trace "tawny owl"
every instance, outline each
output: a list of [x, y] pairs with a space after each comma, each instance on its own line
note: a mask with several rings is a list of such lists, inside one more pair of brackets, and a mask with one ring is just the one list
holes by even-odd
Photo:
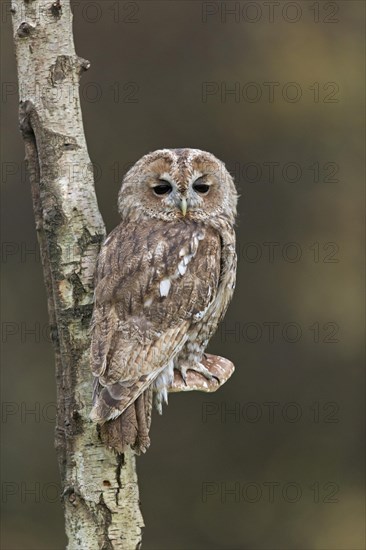
[[92, 328], [91, 365], [95, 380], [91, 418], [112, 433], [113, 446], [122, 453], [129, 444], [136, 452], [145, 451], [149, 444], [149, 431], [153, 399], [160, 414], [173, 378], [174, 369], [178, 369], [184, 381], [189, 368], [210, 379], [212, 375], [203, 364], [204, 352], [209, 340], [226, 311], [235, 286], [236, 260], [234, 223], [236, 214], [237, 194], [233, 180], [222, 162], [209, 153], [194, 149], [162, 149], [146, 155], [131, 168], [125, 177], [119, 194], [118, 205], [122, 221], [105, 240], [98, 259]]

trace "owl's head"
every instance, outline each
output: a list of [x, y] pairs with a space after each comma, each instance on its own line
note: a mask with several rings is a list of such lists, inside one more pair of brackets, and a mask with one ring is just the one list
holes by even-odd
[[123, 180], [118, 199], [118, 208], [123, 221], [137, 221], [150, 218], [160, 219], [168, 222], [182, 219], [208, 222], [217, 218], [224, 218], [232, 225], [236, 217], [237, 194], [233, 180], [223, 163], [210, 153], [195, 149], [183, 148], [185, 149], [161, 149], [144, 156], [130, 169]]

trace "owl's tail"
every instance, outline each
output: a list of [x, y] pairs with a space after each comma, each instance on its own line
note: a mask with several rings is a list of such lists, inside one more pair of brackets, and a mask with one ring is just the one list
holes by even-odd
[[103, 443], [107, 446], [112, 448], [119, 453], [124, 453], [129, 446], [138, 454], [146, 452], [150, 444], [149, 432], [151, 421], [153, 391], [152, 387], [148, 387], [143, 393], [116, 418], [108, 421], [100, 425], [100, 436]]

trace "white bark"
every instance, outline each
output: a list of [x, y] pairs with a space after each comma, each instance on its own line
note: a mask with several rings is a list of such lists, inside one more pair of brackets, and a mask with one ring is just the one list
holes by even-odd
[[18, 68], [21, 130], [25, 141], [26, 155], [31, 184], [37, 231], [43, 264], [51, 327], [56, 353], [56, 372], [58, 396], [58, 415], [56, 433], [56, 445], [64, 490], [63, 499], [69, 550], [125, 549], [130, 550], [140, 547], [143, 521], [140, 511], [135, 459], [131, 452], [119, 456], [101, 445], [96, 428], [87, 417], [91, 408], [92, 378], [89, 367], [89, 329], [93, 297], [93, 275], [100, 244], [105, 235], [105, 228], [99, 212], [95, 195], [92, 166], [88, 154], [84, 135], [78, 90], [80, 73], [90, 65], [75, 55], [70, 0], [12, 0], [13, 30]]

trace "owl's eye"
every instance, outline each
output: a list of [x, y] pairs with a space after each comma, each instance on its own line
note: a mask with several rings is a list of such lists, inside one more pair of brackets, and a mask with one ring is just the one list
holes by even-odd
[[161, 183], [153, 187], [154, 194], [161, 195], [169, 194], [172, 190], [172, 186], [169, 182], [164, 180], [159, 180], [162, 182]]
[[207, 194], [209, 190], [210, 186], [204, 183], [203, 182], [203, 178], [198, 178], [193, 185], [193, 190], [201, 194]]

